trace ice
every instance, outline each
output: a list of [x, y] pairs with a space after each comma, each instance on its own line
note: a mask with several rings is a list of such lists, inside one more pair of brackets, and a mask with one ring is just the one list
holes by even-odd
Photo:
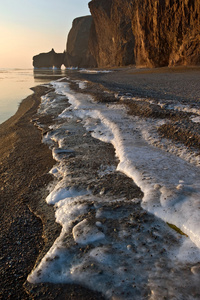
[[195, 123], [200, 123], [200, 116], [196, 116], [195, 118], [194, 116], [190, 119]]
[[[199, 197], [200, 191], [200, 172], [199, 168], [192, 166], [184, 160], [178, 157], [151, 145], [144, 137], [145, 119], [142, 120], [137, 117], [128, 117], [124, 108], [113, 105], [108, 106], [97, 104], [93, 103], [90, 97], [80, 94], [74, 94], [66, 85], [61, 87], [57, 82], [55, 85], [60, 93], [68, 97], [76, 115], [84, 120], [87, 130], [93, 131], [92, 135], [97, 138], [103, 141], [112, 143], [115, 147], [116, 153], [120, 161], [118, 169], [134, 180], [144, 193], [143, 203], [143, 207], [169, 223], [173, 223], [187, 234], [200, 248], [200, 231], [195, 220], [198, 220], [199, 213], [200, 201]], [[179, 183], [179, 179], [184, 181], [184, 189], [180, 190], [176, 188]], [[162, 188], [155, 190], [154, 188], [155, 184], [159, 184]], [[147, 118], [148, 128], [151, 124]]]
[[74, 151], [69, 149], [56, 148], [56, 149], [54, 148], [52, 152], [53, 154], [53, 158], [58, 161], [61, 160], [62, 160], [62, 156], [60, 155], [64, 154], [63, 155], [65, 154], [66, 156], [70, 156], [69, 157], [74, 155]]
[[[59, 201], [56, 206], [56, 212], [55, 217], [56, 215], [56, 221], [61, 224], [65, 230], [66, 231], [68, 230], [73, 222], [78, 216], [83, 215], [87, 212], [88, 206], [88, 204], [86, 203], [77, 202], [77, 197], [76, 199], [72, 198], [69, 197]], [[76, 232], [78, 232], [78, 228], [81, 229], [81, 225], [79, 225]], [[77, 196], [78, 198], [80, 197], [78, 196]], [[75, 228], [77, 226], [76, 224]], [[77, 239], [78, 241], [78, 236]]]
[[97, 229], [97, 227], [89, 225], [87, 220], [85, 219], [79, 223], [75, 226], [74, 227], [72, 231], [75, 242], [79, 244], [83, 244], [87, 245], [91, 243], [95, 242], [104, 238], [105, 237], [104, 233], [103, 233]]
[[66, 108], [62, 113], [57, 116], [60, 118], [72, 118], [72, 116], [69, 108]]
[[116, 166], [112, 165], [108, 166], [101, 165], [101, 167], [99, 171], [98, 170], [98, 174], [102, 177], [106, 175], [106, 174], [110, 174], [114, 171], [116, 170]]
[[[126, 108], [122, 105], [95, 103], [90, 95], [74, 92], [70, 90], [68, 82], [57, 82], [51, 82], [58, 96], [58, 100], [51, 100], [51, 94], [43, 97], [40, 112], [46, 113], [60, 105], [59, 99], [67, 97], [71, 106], [58, 113], [57, 118], [58, 122], [44, 138], [44, 142], [48, 143], [58, 164], [50, 171], [55, 177], [55, 183], [51, 187], [47, 202], [54, 205], [56, 220], [62, 227], [62, 232], [35, 270], [29, 275], [28, 280], [33, 283], [45, 282], [62, 283], [76, 283], [101, 292], [108, 299], [136, 300], [147, 299], [184, 299], [184, 295], [193, 299], [198, 299], [200, 274], [199, 268], [200, 256], [200, 229], [199, 225], [200, 209], [200, 169], [197, 162], [190, 163], [189, 153], [183, 154], [183, 145], [180, 151], [168, 151], [175, 145], [161, 143], [155, 134], [156, 128], [162, 120], [143, 119], [127, 115]], [[118, 197], [110, 197], [100, 193], [95, 196], [90, 194], [89, 190], [72, 187], [70, 173], [64, 162], [74, 150], [67, 142], [68, 131], [71, 123], [76, 124], [83, 124], [88, 132], [94, 137], [108, 143], [112, 143], [119, 161], [117, 169], [133, 179], [143, 192], [144, 196], [142, 200], [135, 199], [129, 200]], [[115, 172], [115, 166], [106, 166], [102, 164], [97, 173], [101, 176]], [[180, 235], [169, 228], [166, 222], [175, 225], [188, 236]], [[82, 181], [82, 174], [77, 180]]]
[[104, 73], [109, 73], [113, 71], [107, 70], [98, 70], [92, 69], [94, 70], [90, 69], [92, 70], [88, 69], [80, 69], [80, 71], [78, 72], [85, 73], [93, 74]]
[[78, 81], [79, 88], [81, 89], [85, 89], [87, 86], [87, 81]]
[[182, 104], [176, 101], [176, 102], [172, 100], [168, 100], [166, 103], [166, 101], [158, 102], [158, 104], [161, 108], [163, 107], [170, 110], [180, 111], [184, 112], [191, 113], [198, 115], [200, 115], [200, 111], [199, 107], [195, 108], [197, 107], [190, 107], [192, 106]]
[[66, 70], [77, 70], [79, 68], [77, 67], [67, 67]]
[[199, 261], [199, 249], [193, 246], [189, 240], [187, 239], [185, 239], [182, 245], [178, 250], [176, 254], [175, 252], [175, 257], [179, 260], [183, 262], [190, 262], [192, 264]]
[[111, 258], [112, 254], [110, 253], [109, 252], [109, 248], [105, 247], [97, 247], [93, 249], [90, 253], [90, 257], [91, 257], [98, 262], [105, 264], [109, 263], [111, 261], [112, 257]]
[[48, 204], [54, 204], [66, 198], [69, 198], [73, 196], [81, 195], [85, 193], [84, 191], [77, 191], [72, 188], [60, 188], [60, 182], [53, 191], [47, 196], [46, 200]]

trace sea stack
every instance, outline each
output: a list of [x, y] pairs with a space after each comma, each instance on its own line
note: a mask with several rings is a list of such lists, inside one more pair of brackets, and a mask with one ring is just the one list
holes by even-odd
[[53, 48], [50, 52], [45, 53], [41, 53], [33, 57], [33, 64], [34, 68], [56, 68], [60, 69], [63, 63], [64, 59], [64, 57], [65, 53], [56, 53]]

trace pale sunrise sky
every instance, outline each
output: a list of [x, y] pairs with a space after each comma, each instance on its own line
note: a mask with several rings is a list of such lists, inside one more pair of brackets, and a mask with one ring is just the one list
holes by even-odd
[[41, 52], [49, 52], [53, 47], [56, 52], [63, 52], [66, 47], [67, 35], [71, 27], [74, 18], [90, 14], [88, 7], [89, 0], [0, 0], [0, 68], [32, 68], [32, 57]]

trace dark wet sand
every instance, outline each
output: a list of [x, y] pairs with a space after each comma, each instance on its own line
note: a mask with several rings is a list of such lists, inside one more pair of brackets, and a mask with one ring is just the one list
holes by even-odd
[[[0, 299], [102, 299], [101, 297], [79, 286], [71, 285], [55, 285], [41, 284], [35, 291], [33, 286], [30, 291], [26, 282], [27, 292], [25, 291], [24, 284], [28, 275], [32, 270], [39, 255], [46, 245], [50, 246], [53, 242], [60, 232], [60, 226], [54, 222], [54, 212], [52, 207], [46, 205], [44, 200], [47, 195], [46, 186], [53, 178], [47, 173], [55, 163], [47, 146], [41, 143], [41, 132], [34, 124], [34, 116], [40, 103], [40, 97], [47, 92], [48, 88], [37, 86], [34, 90], [34, 94], [26, 98], [21, 104], [16, 114], [0, 126], [0, 205], [1, 211], [0, 220], [1, 228], [0, 243], [1, 247], [0, 260]], [[46, 223], [49, 229], [48, 233], [44, 235]]]
[[[0, 299], [104, 299], [100, 296], [82, 287], [73, 285], [62, 285], [42, 284], [36, 288], [25, 284], [30, 294], [26, 293], [24, 286], [27, 277], [34, 266], [38, 256], [44, 248], [51, 245], [60, 231], [59, 225], [54, 223], [54, 209], [46, 205], [47, 214], [43, 206], [46, 193], [46, 187], [53, 178], [47, 173], [55, 163], [47, 146], [41, 143], [42, 132], [33, 124], [41, 96], [46, 93], [48, 89], [44, 87], [36, 87], [33, 94], [25, 99], [21, 104], [17, 113], [7, 121], [0, 125], [0, 206], [1, 210], [0, 221], [1, 228], [0, 241], [1, 248], [0, 259]], [[171, 71], [162, 69], [150, 70], [137, 70], [133, 68], [125, 68], [111, 73], [91, 75], [87, 74], [73, 73], [70, 77], [88, 80], [102, 85], [102, 89], [92, 91], [92, 83], [90, 92], [100, 97], [104, 87], [114, 92], [119, 91], [142, 97], [151, 97], [157, 99], [169, 97], [183, 101], [199, 104], [200, 100], [200, 68], [182, 68]], [[43, 239], [46, 223], [52, 233], [46, 233]], [[112, 94], [110, 99], [104, 101], [112, 101]], [[197, 127], [197, 133], [199, 138], [199, 132]]]
[[34, 265], [38, 254], [41, 250], [44, 244], [42, 237], [43, 226], [41, 220], [34, 215], [28, 208], [29, 202], [31, 199], [37, 202], [39, 200], [35, 195], [35, 190], [47, 184], [51, 179], [47, 173], [49, 169], [54, 163], [51, 155], [51, 151], [45, 145], [41, 144], [41, 134], [30, 121], [35, 113], [40, 102], [40, 97], [47, 89], [43, 87], [38, 87], [34, 89], [35, 93], [24, 100], [20, 106], [18, 112], [7, 121], [0, 126], [0, 205], [1, 213], [0, 217], [1, 231], [0, 276], [0, 299], [28, 299], [24, 290], [23, 284], [28, 274]]
[[[133, 102], [132, 100], [123, 101], [129, 108], [129, 113], [135, 115], [146, 118], [150, 117], [154, 118], [169, 119], [171, 123], [159, 127], [159, 133], [164, 137], [170, 138], [176, 142], [180, 142], [193, 149], [194, 147], [199, 153], [200, 149], [200, 123], [193, 123], [190, 118], [192, 113], [173, 111], [167, 108], [167, 104], [174, 103], [192, 108], [198, 109], [200, 115], [200, 67], [186, 67], [145, 69], [137, 69], [134, 67], [126, 67], [128, 68], [113, 69], [111, 73], [106, 73], [92, 74], [82, 73], [78, 76], [83, 80], [88, 80], [96, 84], [101, 85], [114, 93], [125, 95], [132, 97], [138, 97], [142, 100]], [[161, 101], [166, 104], [161, 108], [157, 105], [149, 104], [153, 100], [155, 104]]]

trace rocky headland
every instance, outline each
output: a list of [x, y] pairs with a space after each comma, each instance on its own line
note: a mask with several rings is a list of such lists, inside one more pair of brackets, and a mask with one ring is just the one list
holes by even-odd
[[33, 63], [34, 67], [49, 67], [54, 66], [58, 68], [63, 64], [67, 67], [111, 67], [131, 65], [135, 65], [139, 67], [155, 67], [187, 65], [200, 65], [200, 3], [195, 0], [161, 0], [157, 1], [149, 0], [91, 0], [89, 5], [91, 16], [80, 17], [74, 20], [68, 36], [66, 50], [62, 53], [58, 54], [53, 51], [35, 56]]
[[200, 11], [200, 2], [193, 0], [188, 1], [172, 0], [161, 0], [157, 1], [151, 0], [94, 0], [89, 3], [90, 10], [93, 17], [95, 30], [91, 41], [91, 48], [97, 60], [98, 66], [104, 67], [106, 66], [135, 64], [139, 66], [155, 67], [181, 65], [196, 65], [200, 64], [200, 53], [199, 49], [200, 43], [200, 21], [199, 17]]

